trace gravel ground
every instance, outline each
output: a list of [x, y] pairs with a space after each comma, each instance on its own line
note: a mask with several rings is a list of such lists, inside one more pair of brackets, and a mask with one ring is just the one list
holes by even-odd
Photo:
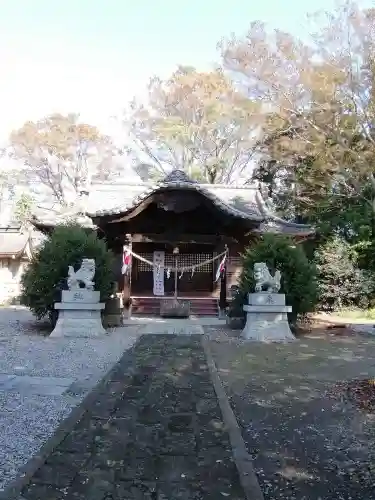
[[0, 385], [0, 491], [12, 479], [16, 476], [20, 469], [38, 450], [53, 433], [62, 419], [66, 418], [74, 406], [80, 403], [86, 394], [121, 357], [124, 351], [134, 343], [138, 336], [139, 325], [114, 330], [107, 337], [100, 339], [71, 338], [49, 339], [47, 325], [36, 322], [27, 310], [20, 308], [0, 309], [0, 375], [19, 375], [45, 377], [47, 385], [50, 377], [62, 377], [74, 380], [68, 391], [61, 395], [39, 395], [16, 391]]

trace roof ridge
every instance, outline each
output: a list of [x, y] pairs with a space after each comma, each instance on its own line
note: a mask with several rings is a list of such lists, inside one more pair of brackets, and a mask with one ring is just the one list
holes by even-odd
[[106, 209], [98, 211], [94, 213], [87, 213], [91, 217], [96, 217], [105, 215], [109, 215], [114, 212], [127, 211], [137, 206], [154, 193], [159, 190], [176, 188], [177, 189], [183, 188], [196, 191], [204, 195], [212, 201], [218, 208], [223, 209], [228, 213], [244, 219], [248, 218], [249, 216], [255, 221], [260, 221], [264, 220], [264, 216], [260, 216], [255, 213], [251, 215], [229, 204], [208, 188], [211, 184], [205, 185], [194, 182], [180, 181], [178, 176], [175, 180], [165, 182], [163, 179], [155, 183], [150, 185], [136, 196], [132, 200], [131, 204], [127, 205], [120, 205], [109, 210]]
[[197, 184], [197, 181], [190, 178], [184, 170], [180, 169], [174, 169], [168, 173], [161, 181], [161, 183], [165, 184], [172, 183], [180, 183]]
[[239, 189], [258, 190], [258, 187], [255, 185], [247, 185], [249, 186], [241, 185], [221, 184], [199, 183], [200, 186], [208, 188], [213, 187], [228, 189]]
[[[143, 181], [137, 182], [133, 181], [127, 182], [118, 182], [106, 181], [99, 183], [93, 183], [92, 186], [93, 188], [104, 186], [121, 186], [142, 187], [146, 188], [153, 187], [160, 184], [165, 184], [165, 179], [160, 180], [155, 182], [149, 181]], [[233, 189], [258, 190], [259, 188], [255, 185], [237, 185], [214, 183], [216, 184], [206, 183], [202, 183], [194, 181], [190, 184], [197, 185], [203, 187], [207, 189], [212, 188], [229, 189]], [[175, 181], [168, 181], [174, 185]], [[185, 182], [178, 181], [182, 184]]]

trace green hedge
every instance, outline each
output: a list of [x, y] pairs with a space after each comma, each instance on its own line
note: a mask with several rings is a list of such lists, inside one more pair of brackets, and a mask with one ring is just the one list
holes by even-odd
[[105, 241], [99, 239], [95, 232], [86, 230], [77, 225], [63, 225], [57, 227], [33, 257], [21, 279], [21, 303], [29, 307], [36, 317], [40, 319], [52, 313], [54, 309], [54, 303], [60, 299], [62, 289], [66, 289], [66, 279], [68, 275], [68, 266], [72, 264], [75, 270], [79, 268], [83, 258], [90, 258], [95, 259], [96, 266], [95, 283], [95, 290], [100, 291], [101, 301], [105, 301], [110, 297], [113, 282], [112, 265], [113, 254], [107, 249]]
[[296, 245], [291, 238], [282, 235], [268, 234], [264, 234], [259, 240], [248, 247], [243, 256], [243, 270], [240, 281], [240, 288], [244, 293], [254, 292], [255, 284], [253, 269], [255, 263], [262, 262], [266, 263], [272, 275], [274, 274], [276, 270], [280, 270], [282, 275], [281, 280], [281, 293], [285, 293], [286, 297], [286, 304], [293, 307], [293, 311], [290, 315], [290, 320], [294, 323], [298, 317], [314, 310], [318, 300], [317, 290], [316, 269], [313, 263], [308, 260], [301, 245]]
[[353, 307], [366, 308], [370, 305], [372, 296], [374, 292], [374, 275], [371, 269], [361, 269], [361, 264], [370, 267], [374, 260], [371, 245], [363, 243], [353, 246], [342, 238], [335, 236], [324, 243], [316, 252], [315, 257], [318, 273], [320, 309], [328, 311], [335, 311], [340, 309]]

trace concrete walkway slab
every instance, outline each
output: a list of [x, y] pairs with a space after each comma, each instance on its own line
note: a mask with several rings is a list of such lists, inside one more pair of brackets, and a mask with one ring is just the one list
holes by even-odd
[[123, 326], [129, 326], [155, 324], [161, 325], [178, 324], [188, 326], [200, 325], [203, 326], [219, 326], [225, 325], [225, 320], [217, 318], [218, 317], [205, 316], [176, 319], [170, 318], [164, 318], [148, 316], [131, 317], [130, 319], [124, 320]]
[[14, 375], [4, 374], [0, 374], [0, 390], [3, 390], [3, 388], [6, 388], [16, 376]]
[[198, 324], [181, 323], [177, 320], [173, 321], [170, 321], [166, 323], [152, 323], [145, 325], [140, 326], [138, 333], [142, 335], [156, 334], [169, 335], [203, 335], [204, 331], [202, 325]]
[[60, 396], [65, 392], [74, 381], [74, 379], [59, 377], [43, 377], [23, 375], [2, 375], [3, 382], [0, 386], [0, 391], [19, 392], [17, 393], [30, 395], [34, 394], [39, 395]]
[[58, 386], [67, 387], [73, 383], [75, 379], [71, 378], [63, 377], [49, 377], [51, 376], [45, 377], [25, 375], [20, 376], [19, 374], [14, 377], [17, 384], [30, 385], [39, 385]]

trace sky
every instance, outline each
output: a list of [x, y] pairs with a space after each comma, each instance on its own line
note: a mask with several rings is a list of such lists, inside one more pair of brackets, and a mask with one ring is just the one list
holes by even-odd
[[233, 33], [242, 35], [253, 20], [261, 20], [299, 36], [306, 32], [305, 13], [323, 8], [330, 9], [334, 4], [334, 0], [264, 0], [254, 2], [247, 0], [125, 0], [0, 0], [0, 141], [4, 141], [12, 129], [19, 127], [27, 120], [35, 120], [53, 112], [79, 112], [84, 120], [100, 127], [107, 133], [119, 134], [114, 116], [119, 114], [129, 100], [135, 95], [144, 95], [148, 79], [155, 74], [166, 77], [180, 64], [194, 65], [200, 69], [207, 69], [220, 59], [216, 46], [219, 40]]

